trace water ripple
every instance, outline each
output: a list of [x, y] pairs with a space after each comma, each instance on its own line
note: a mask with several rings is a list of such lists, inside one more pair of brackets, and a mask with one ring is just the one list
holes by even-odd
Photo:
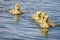
[[[0, 0], [0, 40], [59, 40], [60, 38], [59, 34], [60, 36], [60, 30], [59, 32], [60, 28], [60, 8], [59, 10], [60, 6], [60, 1], [58, 0]], [[33, 13], [34, 15], [37, 10], [38, 12], [38, 10], [42, 11], [46, 11], [49, 16], [51, 20], [52, 21], [57, 25], [53, 28], [50, 28], [49, 30], [48, 39], [45, 39], [45, 38], [40, 31], [41, 29], [39, 25], [34, 21], [32, 19]], [[13, 8], [15, 4], [16, 3], [19, 2], [21, 3], [21, 8], [24, 12], [25, 13], [21, 15], [17, 24], [16, 22], [15, 24], [14, 19], [14, 15], [9, 14], [8, 10], [9, 11], [12, 7]]]

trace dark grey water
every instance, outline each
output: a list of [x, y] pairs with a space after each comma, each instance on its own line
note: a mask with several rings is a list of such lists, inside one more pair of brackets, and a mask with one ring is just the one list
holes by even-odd
[[[32, 15], [37, 11], [38, 11], [38, 10], [47, 12], [47, 13], [52, 21], [56, 24], [55, 28], [50, 28], [49, 35], [48, 34], [48, 39], [46, 40], [60, 40], [60, 0], [0, 0], [0, 40], [45, 40], [45, 39], [41, 32], [40, 31], [41, 29], [38, 24], [33, 21], [32, 19]], [[24, 12], [25, 13], [21, 15], [19, 21], [19, 22], [17, 25], [14, 21], [14, 15], [9, 14], [8, 10], [9, 12], [9, 9], [14, 8], [15, 3], [19, 2], [21, 3], [21, 8]]]

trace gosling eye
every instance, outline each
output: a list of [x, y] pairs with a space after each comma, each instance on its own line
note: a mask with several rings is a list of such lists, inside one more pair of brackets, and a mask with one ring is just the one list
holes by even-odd
[[45, 14], [46, 16], [46, 13]]
[[37, 15], [39, 16], [40, 17], [41, 17], [41, 13]]

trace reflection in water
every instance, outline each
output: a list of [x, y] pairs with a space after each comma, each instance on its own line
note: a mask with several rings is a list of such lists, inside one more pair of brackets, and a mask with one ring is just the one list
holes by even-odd
[[20, 21], [19, 20], [20, 15], [15, 15], [15, 17], [14, 21], [16, 22]]
[[43, 35], [47, 38], [48, 36], [48, 29], [43, 29], [39, 30], [41, 31]]

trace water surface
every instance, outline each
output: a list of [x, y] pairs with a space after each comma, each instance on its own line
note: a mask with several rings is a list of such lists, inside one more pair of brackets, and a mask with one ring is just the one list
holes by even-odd
[[[41, 29], [37, 23], [34, 23], [36, 22], [32, 20], [32, 16], [35, 12], [40, 10], [41, 11], [45, 11], [49, 16], [51, 20], [52, 21], [56, 24], [55, 28], [50, 28], [48, 38], [47, 40], [60, 40], [60, 0], [0, 0], [0, 40], [45, 40], [45, 39], [41, 32], [40, 31]], [[16, 3], [19, 2], [20, 2], [21, 6], [21, 8], [24, 12], [25, 13], [21, 15], [19, 21], [17, 25], [14, 21], [14, 15], [9, 14], [8, 10], [9, 11], [12, 7], [13, 9], [15, 4]]]

